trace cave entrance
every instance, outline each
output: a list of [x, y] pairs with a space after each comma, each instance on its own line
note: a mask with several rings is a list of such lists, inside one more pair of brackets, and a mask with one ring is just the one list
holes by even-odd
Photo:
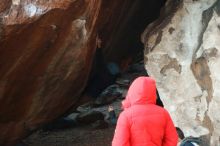
[[[127, 2], [122, 8], [116, 12], [112, 12], [117, 14], [113, 15], [118, 18], [109, 18], [109, 22], [102, 26], [99, 31], [105, 40], [106, 42], [104, 50], [105, 58], [107, 60], [114, 61], [120, 63], [131, 58], [134, 62], [136, 58], [137, 59], [143, 59], [143, 51], [144, 47], [141, 41], [141, 35], [149, 24], [157, 19], [160, 15], [161, 8], [165, 5], [166, 0], [137, 0], [139, 1], [128, 0], [131, 2]], [[114, 22], [112, 22], [112, 19], [114, 19]], [[111, 27], [111, 29], [108, 28]]]
[[[102, 90], [113, 82], [115, 82], [110, 80], [105, 82], [103, 82], [107, 79], [115, 79], [115, 76], [109, 75], [105, 69], [103, 62], [107, 63], [114, 62], [119, 68], [122, 71], [126, 70], [130, 64], [139, 61], [143, 61], [143, 53], [144, 47], [141, 41], [141, 35], [144, 31], [148, 24], [156, 20], [160, 15], [161, 8], [165, 5], [166, 0], [140, 0], [136, 1], [130, 0], [125, 1], [118, 1], [116, 4], [108, 5], [109, 2], [103, 1], [100, 12], [98, 26], [98, 35], [101, 40], [101, 49], [97, 48], [95, 57], [94, 58], [94, 62], [91, 70], [90, 75], [85, 92], [89, 92], [93, 96], [97, 96]], [[110, 18], [106, 18], [107, 15]], [[144, 64], [143, 67], [144, 70]]]
[[[102, 39], [104, 43], [103, 50], [103, 58], [108, 61], [112, 61], [121, 64], [125, 61], [131, 59], [132, 62], [139, 60], [143, 60], [143, 51], [144, 47], [141, 42], [140, 37], [142, 33], [148, 25], [159, 17], [161, 8], [164, 6], [166, 0], [138, 0], [136, 1], [132, 0], [120, 1], [115, 5], [111, 5], [110, 7], [123, 7], [113, 12], [110, 10], [116, 10], [113, 8], [109, 8], [108, 4], [109, 2], [103, 0], [103, 6], [101, 6], [102, 9], [100, 13], [101, 16], [98, 29], [99, 34]], [[72, 114], [67, 117], [59, 119], [53, 123], [50, 123], [44, 127], [47, 129], [54, 129], [67, 128], [79, 125], [79, 120], [81, 125], [85, 121], [87, 126], [91, 122], [97, 121], [93, 126], [100, 128], [101, 127], [102, 129], [105, 125], [101, 123], [103, 120], [102, 114], [96, 112], [84, 113], [77, 118], [73, 120], [74, 116], [79, 114], [78, 112]], [[103, 145], [103, 143], [111, 143], [112, 136], [114, 131], [114, 126], [109, 131], [104, 133], [98, 132], [94, 135], [91, 130], [87, 133], [83, 131], [84, 132], [83, 136], [79, 136], [80, 129], [75, 129], [74, 133], [68, 134], [61, 132], [65, 135], [58, 136], [65, 139], [65, 143], [68, 143], [66, 139], [71, 140], [69, 143], [74, 143], [76, 146], [78, 141], [82, 146], [82, 141], [90, 144], [98, 143], [101, 139], [100, 145]], [[102, 89], [93, 88], [88, 89], [93, 93], [93, 89], [99, 92], [95, 95], [96, 97]], [[82, 111], [87, 110], [87, 107], [80, 106]], [[100, 85], [99, 80], [97, 84], [103, 88], [103, 84], [101, 85]], [[77, 136], [75, 142], [72, 137]], [[113, 13], [112, 15], [108, 15], [105, 13]], [[109, 18], [103, 18], [106, 16], [112, 16]], [[86, 89], [90, 87], [88, 82]], [[72, 109], [66, 113], [66, 115], [70, 113]], [[42, 140], [42, 137], [40, 135], [40, 140]], [[57, 143], [56, 139], [53, 140]], [[66, 137], [70, 136], [70, 138], [66, 138]], [[109, 136], [111, 138], [105, 138]], [[90, 110], [90, 106], [88, 109]], [[33, 140], [37, 141], [36, 139]]]
[[[131, 0], [127, 0], [126, 2], [119, 1], [116, 6], [113, 4], [109, 6], [107, 2], [103, 1], [100, 12], [99, 20], [98, 24], [98, 35], [102, 41], [101, 49], [97, 48], [95, 58], [94, 56], [94, 61], [88, 82], [84, 92], [88, 95], [95, 98], [107, 87], [113, 83], [117, 77], [113, 73], [113, 75], [106, 70], [105, 65], [107, 66], [109, 62], [114, 62], [119, 68], [122, 72], [128, 68], [130, 64], [139, 61], [143, 61], [143, 53], [144, 47], [141, 41], [141, 35], [144, 31], [148, 24], [156, 20], [160, 15], [161, 8], [165, 5], [166, 0], [141, 0], [135, 1]], [[146, 72], [144, 68], [144, 64], [141, 65], [142, 69], [145, 74], [141, 74], [146, 76]], [[114, 66], [111, 67], [113, 68], [115, 72]], [[110, 11], [114, 9], [116, 11]], [[110, 18], [106, 18], [107, 15]]]

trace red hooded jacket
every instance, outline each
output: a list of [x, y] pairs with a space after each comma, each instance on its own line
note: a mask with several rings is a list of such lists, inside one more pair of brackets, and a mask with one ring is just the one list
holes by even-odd
[[178, 136], [175, 128], [171, 118], [168, 112], [163, 108], [156, 105], [156, 85], [155, 80], [149, 77], [138, 77], [131, 85], [128, 91], [126, 98], [122, 103], [124, 110], [119, 116], [114, 136], [112, 143], [112, 146], [177, 146]]

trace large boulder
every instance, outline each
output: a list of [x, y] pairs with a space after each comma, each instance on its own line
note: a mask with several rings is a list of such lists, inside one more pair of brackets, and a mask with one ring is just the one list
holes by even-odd
[[30, 132], [38, 127], [43, 123], [49, 122], [65, 112], [70, 106], [74, 104], [85, 86], [90, 67], [89, 68], [92, 57], [86, 54], [92, 54], [95, 50], [95, 35], [94, 31], [95, 29], [97, 16], [101, 5], [100, 1], [94, 1], [78, 0], [72, 1], [66, 0], [62, 1], [58, 0], [50, 1], [43, 0], [35, 1], [28, 1], [12, 0], [11, 4], [6, 2], [0, 4], [1, 11], [0, 34], [0, 107], [0, 145], [12, 144]]
[[150, 76], [153, 76], [156, 80], [159, 93], [164, 103], [165, 107], [170, 113], [176, 126], [181, 127], [183, 130], [186, 136], [202, 136], [207, 139], [211, 146], [220, 145], [219, 139], [220, 131], [220, 116], [219, 112], [220, 102], [220, 91], [219, 87], [220, 83], [220, 56], [219, 58], [220, 44], [219, 42], [220, 38], [220, 0], [204, 0], [200, 1], [196, 0], [182, 0], [178, 1], [174, 0], [168, 0], [164, 9], [161, 14], [161, 18], [156, 21], [147, 27], [145, 31], [142, 35], [142, 41], [145, 45], [145, 66]]
[[85, 87], [89, 74], [96, 47], [96, 37], [98, 32], [104, 43], [109, 49], [111, 43], [106, 44], [107, 40], [114, 40], [116, 31], [123, 32], [123, 26], [119, 27], [122, 21], [126, 23], [141, 3], [130, 0], [129, 1], [119, 0], [106, 1], [100, 0], [20, 0], [1, 0], [0, 7], [0, 132], [0, 145], [12, 145], [38, 127], [55, 119], [76, 103]]

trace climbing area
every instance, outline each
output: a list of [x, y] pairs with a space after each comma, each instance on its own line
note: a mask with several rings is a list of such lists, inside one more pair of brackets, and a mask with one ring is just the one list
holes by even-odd
[[0, 146], [98, 146], [145, 145], [210, 146], [220, 146], [220, 118], [219, 110], [220, 104], [219, 73], [220, 57], [219, 53], [220, 49], [220, 0], [110, 0], [23, 0], [1, 0], [0, 7], [0, 137]]

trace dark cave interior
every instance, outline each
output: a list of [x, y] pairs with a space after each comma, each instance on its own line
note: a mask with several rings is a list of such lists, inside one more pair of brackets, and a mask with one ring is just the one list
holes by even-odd
[[[161, 8], [165, 5], [166, 0], [139, 0], [135, 2], [130, 2], [126, 8], [121, 12], [120, 17], [117, 24], [115, 24], [113, 30], [112, 34], [113, 38], [108, 38], [106, 42], [104, 50], [105, 58], [107, 60], [118, 62], [120, 63], [120, 62], [129, 58], [132, 58], [132, 60], [138, 57], [138, 53], [140, 55], [139, 56], [143, 57], [143, 50], [144, 48], [140, 38], [141, 35], [147, 26], [149, 24], [156, 20], [160, 15]], [[106, 32], [105, 28], [108, 24], [107, 22], [105, 26], [104, 24], [99, 30], [104, 37], [108, 35], [109, 33], [110, 32]], [[113, 22], [108, 22], [111, 23]]]
[[[113, 62], [117, 64], [122, 71], [124, 70], [132, 63], [143, 60], [143, 53], [144, 48], [140, 38], [142, 33], [149, 24], [156, 20], [159, 16], [162, 8], [165, 4], [166, 0], [139, 0], [135, 2], [130, 0], [123, 4], [123, 8], [113, 13], [109, 19], [102, 19], [104, 15], [108, 13], [108, 9], [112, 9], [107, 6], [104, 1], [103, 4], [105, 9], [101, 10], [100, 19], [104, 21], [99, 22], [98, 33], [99, 36], [102, 41], [101, 56], [99, 48], [99, 53], [95, 52], [99, 55], [95, 55], [93, 62], [93, 65], [91, 70], [89, 79], [87, 83], [87, 87], [92, 86], [94, 80], [99, 80], [100, 76], [104, 76], [101, 78], [112, 78], [111, 76], [103, 75], [107, 72], [102, 70], [104, 63]], [[115, 19], [115, 22], [110, 21]], [[109, 83], [113, 83], [110, 80]]]

